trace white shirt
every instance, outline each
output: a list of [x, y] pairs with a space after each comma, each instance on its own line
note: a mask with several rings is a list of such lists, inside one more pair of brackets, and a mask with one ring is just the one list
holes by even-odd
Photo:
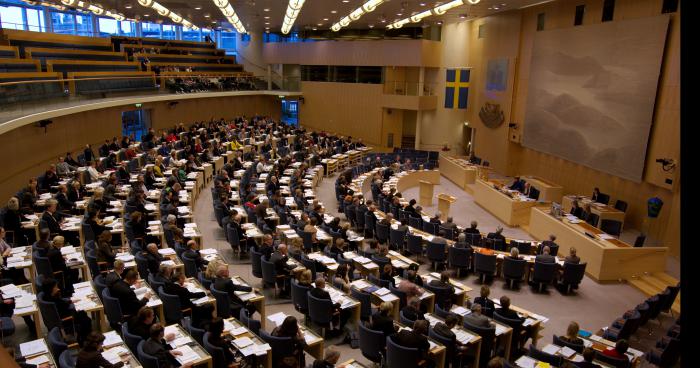
[[263, 172], [264, 169], [264, 166], [262, 162], [258, 162], [257, 166], [256, 167], [256, 171], [259, 175], [260, 174]]
[[90, 166], [87, 170], [89, 174], [92, 181], [94, 181], [98, 179], [99, 175], [99, 173], [94, 167]]

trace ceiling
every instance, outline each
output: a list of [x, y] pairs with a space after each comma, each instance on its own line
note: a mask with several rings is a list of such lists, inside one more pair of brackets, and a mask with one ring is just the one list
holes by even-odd
[[[366, 2], [366, 0], [306, 0], [292, 30], [330, 29], [331, 25], [347, 15], [352, 11]], [[234, 9], [248, 31], [263, 31], [269, 26], [271, 32], [279, 32], [288, 3], [288, 0], [229, 0]], [[432, 8], [439, 4], [446, 4], [449, 0], [438, 1], [430, 0], [386, 0], [372, 12], [351, 23], [347, 28], [353, 29], [383, 28], [393, 22]], [[159, 3], [200, 27], [233, 29], [212, 0], [157, 0]], [[467, 4], [453, 9], [441, 16], [432, 16], [425, 19], [419, 25], [432, 25], [439, 21], [454, 22], [486, 16], [498, 12], [514, 9], [543, 2], [543, 0], [482, 0], [478, 5]], [[97, 0], [105, 9], [114, 9], [130, 18], [148, 21], [170, 23], [170, 19], [159, 16], [154, 10], [142, 7], [136, 0]]]

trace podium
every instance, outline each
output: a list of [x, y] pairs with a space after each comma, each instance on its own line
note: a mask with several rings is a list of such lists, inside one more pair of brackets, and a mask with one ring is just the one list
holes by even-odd
[[446, 221], [447, 217], [448, 217], [451, 204], [456, 201], [456, 197], [446, 194], [442, 193], [437, 195], [438, 201], [438, 210], [442, 214], [441, 219], [442, 221]]
[[419, 204], [422, 206], [432, 206], [433, 188], [434, 184], [429, 181], [421, 180], [419, 182]]

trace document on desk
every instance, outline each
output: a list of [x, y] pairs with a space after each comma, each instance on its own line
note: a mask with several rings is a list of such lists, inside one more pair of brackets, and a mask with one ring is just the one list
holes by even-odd
[[104, 333], [104, 335], [105, 339], [103, 343], [103, 347], [108, 348], [123, 343], [123, 341], [120, 336], [115, 332], [117, 331], [108, 331], [110, 332]]
[[390, 292], [391, 291], [386, 288], [383, 287], [375, 291], [376, 294], [382, 296], [383, 296], [390, 293]]
[[465, 316], [470, 313], [469, 312], [467, 309], [461, 306], [457, 306], [452, 309], [452, 312], [463, 316]]
[[48, 352], [48, 347], [43, 339], [38, 339], [32, 341], [26, 342], [19, 345], [20, 352], [23, 357], [31, 356]]
[[276, 324], [276, 326], [280, 326], [284, 320], [287, 316], [284, 312], [280, 312], [267, 316], [267, 319]]
[[549, 344], [543, 348], [542, 351], [549, 354], [554, 355], [556, 355], [561, 349], [562, 348], [558, 346], [553, 344]]
[[31, 359], [27, 359], [25, 363], [32, 365], [37, 366], [44, 363], [48, 363], [50, 361], [47, 354], [44, 354], [37, 357]]
[[507, 327], [504, 326], [500, 324], [496, 323], [495, 326], [495, 335], [498, 336], [502, 335], [503, 334], [507, 331]]
[[238, 338], [233, 341], [233, 343], [237, 348], [241, 349], [253, 344], [253, 342], [249, 337], [245, 336], [245, 337]]
[[173, 350], [182, 353], [182, 355], [178, 355], [176, 358], [179, 363], [183, 365], [190, 362], [196, 361], [201, 357], [189, 346], [185, 345]]
[[515, 362], [518, 367], [525, 368], [534, 368], [538, 365], [538, 361], [534, 359], [524, 355], [515, 361]]
[[317, 340], [317, 337], [307, 331], [304, 331], [304, 338], [307, 345], [308, 345], [312, 343]]

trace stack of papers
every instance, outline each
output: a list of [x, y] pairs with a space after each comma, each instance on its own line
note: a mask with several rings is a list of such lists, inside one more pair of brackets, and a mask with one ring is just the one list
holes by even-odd
[[103, 343], [104, 348], [109, 348], [116, 345], [122, 344], [123, 342], [122, 338], [115, 332], [117, 331], [110, 331], [106, 333], [104, 333], [105, 339]]
[[31, 341], [19, 344], [19, 349], [22, 356], [25, 357], [39, 354], [48, 353], [48, 347], [43, 339], [38, 339]]
[[112, 364], [116, 364], [120, 362], [121, 360], [120, 354], [121, 355], [129, 352], [128, 351], [124, 346], [115, 346], [117, 347], [103, 351], [102, 354], [103, 358], [108, 361]]
[[524, 355], [515, 361], [515, 362], [518, 367], [525, 368], [534, 368], [538, 365], [538, 361], [525, 355]]
[[266, 317], [268, 318], [267, 319], [272, 322], [275, 323], [276, 326], [280, 326], [284, 320], [287, 316], [284, 312], [279, 312]]
[[177, 351], [181, 353], [181, 355], [176, 356], [177, 361], [182, 365], [185, 365], [186, 363], [193, 362], [199, 360], [199, 355], [189, 346], [185, 345], [172, 350]]
[[4, 298], [12, 298], [18, 296], [22, 294], [22, 290], [15, 285], [13, 284], [9, 284], [4, 286], [0, 287], [0, 291], [2, 294]]
[[175, 339], [170, 342], [169, 343], [170, 346], [174, 348], [191, 343], [193, 341], [191, 337], [187, 336], [183, 336]]

